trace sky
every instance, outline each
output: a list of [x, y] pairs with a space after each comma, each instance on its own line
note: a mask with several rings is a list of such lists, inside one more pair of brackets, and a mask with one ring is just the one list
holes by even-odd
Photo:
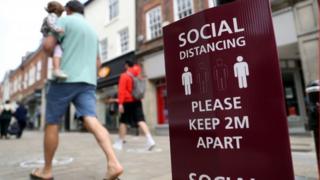
[[[39, 47], [42, 37], [40, 30], [42, 23], [44, 17], [46, 17], [47, 13], [44, 8], [50, 0], [21, 0], [17, 1], [11, 0], [1, 0], [0, 13], [0, 82], [2, 82], [4, 76], [7, 71], [12, 70], [16, 68], [20, 65], [22, 58], [28, 51], [31, 52], [35, 50]], [[55, 0], [65, 5], [68, 0]], [[82, 0], [83, 3], [85, 0]]]

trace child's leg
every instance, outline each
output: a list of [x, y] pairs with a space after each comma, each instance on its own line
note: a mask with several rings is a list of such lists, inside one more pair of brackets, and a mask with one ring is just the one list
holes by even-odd
[[55, 45], [56, 47], [57, 42], [56, 38], [54, 36], [50, 35], [46, 37], [45, 37], [43, 41], [43, 48], [46, 53], [50, 54], [53, 52]]
[[61, 47], [60, 45], [56, 45], [54, 50], [53, 57], [53, 75], [57, 78], [62, 79], [66, 79], [67, 77], [67, 76], [60, 68], [60, 63], [63, 52]]
[[60, 45], [56, 45], [54, 49], [53, 58], [53, 69], [55, 70], [59, 70], [60, 68], [60, 61], [63, 53], [62, 49]]

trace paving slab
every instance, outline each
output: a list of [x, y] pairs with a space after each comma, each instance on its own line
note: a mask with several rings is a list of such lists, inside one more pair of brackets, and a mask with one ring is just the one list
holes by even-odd
[[[60, 133], [60, 144], [55, 157], [54, 166], [54, 174], [56, 180], [101, 180], [106, 172], [106, 162], [103, 154], [92, 135], [88, 133]], [[171, 180], [171, 170], [169, 140], [169, 136], [156, 136], [155, 138], [157, 145], [153, 151], [146, 151], [144, 148], [145, 138], [142, 136], [128, 136], [123, 151], [115, 151], [125, 169], [124, 173], [121, 177], [122, 180]], [[34, 167], [42, 167], [43, 161], [43, 153], [42, 149], [43, 133], [39, 131], [27, 131], [21, 139], [0, 140], [0, 180], [24, 180], [28, 179], [28, 175]], [[291, 137], [292, 152], [295, 172], [296, 176], [296, 180], [315, 180], [317, 177], [316, 162], [313, 145], [313, 141], [311, 137]], [[116, 135], [112, 135], [112, 139], [116, 139]]]

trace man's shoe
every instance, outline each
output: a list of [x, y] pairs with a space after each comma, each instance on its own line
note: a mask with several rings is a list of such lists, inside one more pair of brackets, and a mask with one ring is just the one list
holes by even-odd
[[154, 148], [156, 144], [153, 140], [153, 142], [149, 142], [149, 140], [146, 144], [146, 148], [148, 151], [152, 151]]
[[113, 148], [117, 150], [121, 151], [123, 147], [123, 145], [122, 141], [119, 140], [117, 141], [113, 144]]

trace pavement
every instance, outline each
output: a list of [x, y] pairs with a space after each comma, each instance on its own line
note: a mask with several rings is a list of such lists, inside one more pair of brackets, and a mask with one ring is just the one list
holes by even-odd
[[[83, 133], [74, 132], [70, 133], [60, 133], [60, 144], [55, 157], [54, 166], [54, 175], [56, 180], [100, 180], [104, 177], [106, 170], [106, 162], [103, 154], [92, 135], [88, 133]], [[116, 151], [117, 155], [126, 170], [121, 177], [122, 180], [171, 180], [171, 174], [169, 140], [169, 136], [156, 136], [157, 147], [151, 151], [144, 150], [144, 137], [140, 136], [127, 136], [127, 142], [122, 151]], [[0, 140], [0, 180], [27, 180], [30, 172], [36, 167], [40, 167], [43, 165], [42, 148], [43, 133], [39, 131], [27, 131], [21, 139], [16, 139], [13, 137], [9, 140]], [[295, 175], [297, 180], [317, 180], [316, 159], [312, 137], [291, 136], [292, 151]], [[116, 135], [112, 135], [112, 139], [116, 139]]]

